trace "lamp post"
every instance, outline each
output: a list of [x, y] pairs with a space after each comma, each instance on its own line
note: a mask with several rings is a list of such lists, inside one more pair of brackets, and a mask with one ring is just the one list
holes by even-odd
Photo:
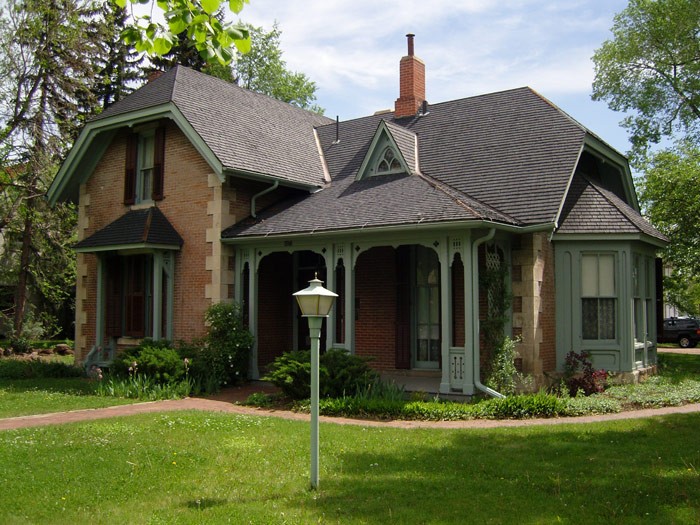
[[311, 344], [311, 456], [311, 469], [310, 476], [311, 488], [315, 490], [318, 486], [319, 472], [318, 462], [319, 450], [319, 367], [320, 337], [323, 319], [328, 316], [337, 295], [322, 286], [322, 282], [316, 277], [309, 282], [309, 287], [293, 294], [296, 298], [303, 317], [308, 318]]

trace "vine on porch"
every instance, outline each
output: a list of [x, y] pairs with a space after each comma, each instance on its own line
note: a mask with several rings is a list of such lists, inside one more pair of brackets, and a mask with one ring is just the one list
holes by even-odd
[[512, 295], [507, 284], [509, 275], [509, 270], [502, 251], [496, 244], [485, 246], [485, 263], [479, 274], [480, 293], [486, 298], [485, 316], [480, 321], [482, 342], [482, 352], [481, 373], [486, 385], [507, 394], [514, 393], [517, 373], [514, 363], [515, 351], [515, 341], [505, 336], [505, 328], [509, 318], [509, 312], [512, 301]]

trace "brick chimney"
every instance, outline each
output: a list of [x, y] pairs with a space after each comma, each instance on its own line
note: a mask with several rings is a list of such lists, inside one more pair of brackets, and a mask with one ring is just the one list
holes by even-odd
[[418, 112], [425, 99], [425, 65], [423, 61], [414, 55], [414, 34], [407, 34], [408, 46], [408, 55], [403, 57], [400, 62], [400, 96], [395, 103], [395, 118], [415, 116]]

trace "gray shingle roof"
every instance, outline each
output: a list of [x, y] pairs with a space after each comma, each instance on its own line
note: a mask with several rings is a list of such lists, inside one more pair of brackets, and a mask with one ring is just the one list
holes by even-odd
[[584, 176], [577, 174], [573, 180], [562, 212], [561, 223], [556, 233], [566, 234], [644, 234], [665, 242], [669, 241], [666, 237], [655, 229], [637, 212], [612, 192], [594, 184]]
[[[484, 219], [516, 225], [554, 223], [571, 176], [576, 166], [586, 133], [585, 129], [528, 87], [509, 91], [432, 105], [427, 116], [393, 119], [393, 114], [381, 114], [340, 123], [338, 144], [335, 124], [318, 128], [319, 137], [332, 180], [332, 186], [302, 201], [280, 207], [266, 217], [265, 224], [249, 225], [224, 231], [224, 237], [295, 232], [389, 224], [412, 224], [420, 210], [424, 221]], [[418, 137], [419, 170], [441, 188], [440, 205], [446, 208], [441, 214], [425, 200], [429, 189], [437, 193], [425, 179], [407, 178], [353, 182], [382, 119], [404, 153], [414, 136]], [[371, 192], [355, 190], [361, 182], [377, 189]], [[346, 198], [356, 194], [357, 201]]]
[[98, 120], [170, 103], [176, 106], [226, 169], [256, 173], [299, 184], [321, 186], [324, 181], [324, 171], [313, 130], [314, 126], [329, 124], [332, 120], [266, 96], [243, 89], [235, 85], [181, 66], [176, 66], [124, 99], [114, 104], [97, 117]]
[[488, 220], [497, 222], [510, 223], [511, 219], [488, 207], [464, 196], [459, 201], [453, 192], [427, 177], [403, 174], [376, 176], [357, 181], [349, 177], [333, 182], [323, 190], [307, 197], [282, 203], [258, 215], [258, 220], [249, 219], [223, 231], [222, 237], [227, 238], [296, 233], [311, 233], [390, 226], [399, 226], [458, 221]]
[[175, 229], [161, 211], [156, 207], [151, 207], [147, 209], [129, 211], [118, 219], [76, 244], [74, 248], [83, 251], [108, 247], [139, 245], [182, 246], [183, 240]]
[[386, 120], [386, 125], [406, 162], [411, 173], [418, 171], [416, 163], [417, 138], [415, 133], [403, 127]]

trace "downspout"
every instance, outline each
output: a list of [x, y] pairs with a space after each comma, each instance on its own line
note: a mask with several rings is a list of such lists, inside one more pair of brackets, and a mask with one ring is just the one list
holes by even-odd
[[483, 237], [476, 240], [472, 247], [472, 332], [473, 366], [474, 386], [483, 392], [493, 397], [500, 398], [504, 398], [504, 395], [482, 384], [480, 380], [480, 341], [479, 318], [479, 283], [478, 260], [478, 249], [480, 245], [493, 239], [496, 232], [496, 228], [491, 228], [489, 232]]
[[257, 198], [262, 196], [275, 190], [279, 185], [279, 181], [275, 180], [273, 184], [269, 187], [254, 195], [251, 199], [251, 215], [253, 218], [257, 218], [256, 209], [256, 202]]

